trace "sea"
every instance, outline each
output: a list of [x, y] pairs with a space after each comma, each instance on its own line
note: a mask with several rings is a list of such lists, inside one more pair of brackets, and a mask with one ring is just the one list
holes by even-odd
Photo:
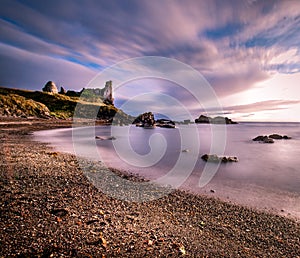
[[[105, 166], [114, 168], [140, 176], [158, 184], [165, 185], [187, 191], [193, 194], [199, 194], [221, 199], [221, 200], [266, 211], [300, 220], [300, 123], [271, 123], [245, 122], [234, 125], [188, 124], [178, 124], [175, 129], [157, 127], [153, 129], [146, 129], [132, 125], [128, 126], [84, 126], [77, 124], [72, 128], [41, 131], [35, 132], [34, 136], [37, 141], [47, 142], [58, 151], [69, 153], [95, 161], [101, 161]], [[205, 154], [216, 154], [220, 156], [234, 156], [238, 158], [238, 162], [217, 163], [207, 163], [201, 157]], [[274, 143], [262, 143], [251, 140], [259, 135], [269, 135], [274, 133], [291, 137], [291, 139], [274, 140]]]

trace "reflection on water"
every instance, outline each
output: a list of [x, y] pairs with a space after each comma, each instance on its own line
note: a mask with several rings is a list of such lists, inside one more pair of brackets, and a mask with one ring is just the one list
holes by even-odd
[[[231, 164], [221, 164], [210, 183], [201, 189], [199, 187], [199, 179], [206, 164], [200, 157], [205, 153], [210, 152], [212, 130], [210, 125], [179, 125], [179, 129], [171, 129], [159, 128], [147, 130], [133, 126], [128, 127], [100, 126], [93, 128], [76, 128], [73, 137], [76, 137], [76, 154], [90, 158], [101, 160], [108, 166], [124, 169], [133, 173], [137, 173], [149, 179], [154, 180], [166, 175], [177, 164], [180, 157], [182, 173], [186, 173], [187, 168], [195, 161], [194, 168], [190, 176], [181, 187], [196, 193], [207, 193], [212, 188], [216, 189], [216, 195], [224, 199], [228, 198], [232, 200], [260, 207], [286, 209], [294, 215], [300, 217], [300, 124], [296, 123], [242, 123], [237, 125], [226, 126], [226, 147], [224, 151], [225, 155], [235, 156], [239, 157], [239, 162]], [[72, 129], [61, 129], [35, 133], [38, 140], [49, 142], [59, 150], [74, 153], [74, 149], [72, 135]], [[275, 140], [275, 144], [263, 144], [250, 140], [259, 135], [268, 135], [274, 133], [291, 136], [291, 140]], [[101, 136], [105, 140], [95, 140], [95, 135]], [[117, 138], [114, 140], [107, 140], [112, 135]], [[278, 208], [279, 201], [282, 205]], [[80, 147], [78, 152], [78, 143]]]

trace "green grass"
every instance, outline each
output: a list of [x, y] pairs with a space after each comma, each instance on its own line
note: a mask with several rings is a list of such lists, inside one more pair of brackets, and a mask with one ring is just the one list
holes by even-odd
[[[98, 119], [111, 120], [118, 113], [118, 119], [126, 123], [131, 121], [132, 117], [126, 114], [122, 111], [118, 109], [113, 105], [107, 105], [102, 102], [101, 98], [92, 96], [76, 97], [72, 97], [60, 94], [54, 94], [38, 91], [34, 91], [17, 89], [13, 89], [0, 87], [0, 97], [1, 95], [0, 110], [2, 105], [8, 107], [11, 109], [21, 110], [27, 114], [27, 116], [39, 116], [39, 110], [44, 110], [48, 109], [50, 115], [55, 118], [64, 119], [70, 118], [74, 116], [81, 118], [89, 118], [94, 119], [97, 117]], [[31, 112], [31, 110], [35, 110], [35, 112]]]

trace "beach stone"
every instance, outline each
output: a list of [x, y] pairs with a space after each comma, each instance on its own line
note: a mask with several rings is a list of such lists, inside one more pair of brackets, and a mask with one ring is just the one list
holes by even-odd
[[49, 212], [52, 214], [56, 216], [61, 217], [65, 216], [69, 213], [68, 212], [66, 209], [62, 208], [57, 208], [59, 209], [53, 209]]

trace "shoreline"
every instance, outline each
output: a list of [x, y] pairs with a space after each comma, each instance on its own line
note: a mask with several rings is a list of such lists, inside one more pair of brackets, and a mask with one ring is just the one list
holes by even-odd
[[[241, 181], [224, 178], [217, 180], [213, 180], [207, 185], [200, 188], [195, 182], [197, 182], [199, 175], [194, 171], [177, 190], [186, 191], [192, 194], [206, 196], [219, 199], [226, 202], [263, 211], [293, 219], [299, 222], [300, 220], [299, 198], [299, 194], [291, 191], [254, 184], [245, 184]], [[44, 132], [35, 132], [35, 136], [36, 140], [46, 143], [50, 141], [53, 148], [59, 152], [75, 154], [75, 150], [73, 149], [73, 145], [68, 142], [72, 139], [66, 140], [59, 136], [60, 133], [66, 131], [72, 131], [72, 128], [65, 128], [52, 131]], [[115, 171], [120, 170], [119, 175], [124, 174], [128, 177], [129, 172], [131, 177], [135, 176], [146, 179], [148, 181], [154, 180], [151, 175], [156, 173], [156, 171], [148, 170], [149, 174], [136, 169], [133, 169], [129, 166], [123, 165], [114, 158], [110, 159], [108, 155], [104, 159], [107, 167], [114, 168]], [[97, 154], [95, 157], [89, 160], [98, 160]]]
[[[31, 120], [31, 125], [24, 123], [0, 124], [1, 144], [1, 215], [1, 238], [0, 257], [23, 256], [31, 256], [52, 255], [56, 257], [63, 255], [67, 257], [98, 257], [102, 255], [110, 257], [177, 257], [183, 255], [190, 257], [209, 256], [236, 256], [241, 255], [246, 257], [261, 256], [281, 257], [286, 256], [300, 257], [300, 223], [288, 218], [234, 204], [224, 202], [214, 197], [198, 196], [177, 190], [166, 196], [150, 202], [138, 203], [123, 201], [107, 196], [91, 184], [83, 174], [75, 156], [54, 151], [49, 145], [33, 141], [31, 134], [34, 130], [61, 128], [71, 126], [73, 121], [49, 120]], [[15, 122], [25, 119], [9, 119]]]

